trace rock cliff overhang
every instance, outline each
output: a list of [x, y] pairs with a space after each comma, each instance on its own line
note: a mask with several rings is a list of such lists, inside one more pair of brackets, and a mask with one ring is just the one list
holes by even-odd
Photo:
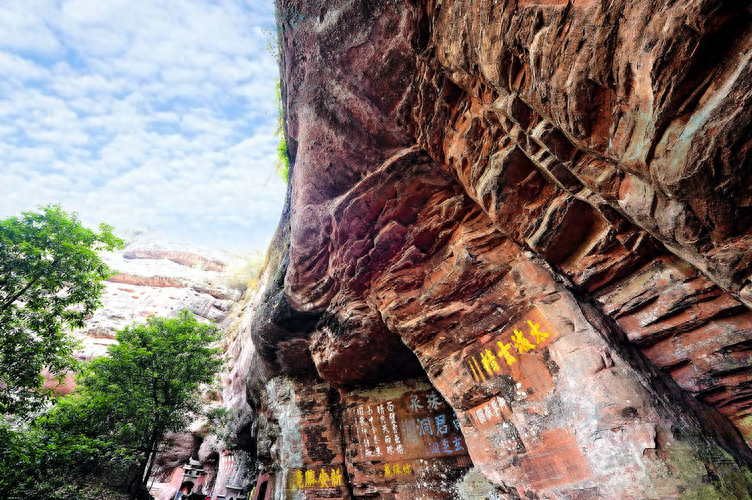
[[[533, 498], [670, 498], [689, 492], [711, 491], [718, 498], [746, 498], [752, 453], [743, 439], [752, 440], [752, 311], [752, 207], [750, 151], [752, 144], [752, 12], [744, 3], [708, 1], [680, 2], [497, 0], [315, 2], [278, 0], [285, 132], [291, 158], [291, 187], [279, 247], [285, 251], [250, 330], [267, 380], [282, 374], [294, 384], [281, 392], [295, 394], [294, 380], [328, 385], [340, 398], [321, 397], [319, 412], [340, 405], [324, 428], [335, 429], [324, 446], [357, 440], [358, 450], [336, 449], [325, 459], [304, 451], [274, 458], [301, 472], [306, 464], [354, 466], [353, 456], [364, 456], [363, 435], [342, 434], [340, 412], [357, 411], [351, 390], [424, 375], [455, 412], [474, 467], [504, 494]], [[505, 409], [487, 414], [493, 401]]]

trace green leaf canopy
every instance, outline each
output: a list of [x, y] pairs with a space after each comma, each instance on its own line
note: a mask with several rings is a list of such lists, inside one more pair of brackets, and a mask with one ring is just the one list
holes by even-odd
[[104, 286], [101, 282], [114, 273], [97, 255], [97, 250], [112, 250], [123, 247], [123, 242], [112, 234], [112, 227], [102, 224], [98, 233], [83, 227], [75, 214], [68, 214], [58, 205], [41, 207], [41, 213], [25, 212], [20, 216], [0, 221], [0, 413], [23, 414], [36, 408], [43, 400], [40, 390], [42, 383], [41, 370], [46, 367], [54, 374], [62, 374], [72, 366], [72, 341], [63, 331], [64, 327], [76, 328], [83, 327], [85, 318], [101, 306], [100, 299]]

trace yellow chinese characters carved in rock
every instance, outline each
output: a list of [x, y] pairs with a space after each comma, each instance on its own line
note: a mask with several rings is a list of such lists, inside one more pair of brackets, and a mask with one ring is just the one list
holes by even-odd
[[384, 468], [383, 472], [379, 472], [379, 475], [386, 477], [391, 477], [393, 478], [397, 476], [408, 475], [412, 475], [414, 471], [410, 463], [401, 464], [397, 463], [393, 464], [388, 464], [384, 464]]
[[320, 488], [332, 488], [341, 487], [343, 479], [342, 472], [339, 468], [333, 467], [331, 469], [323, 468], [317, 471], [312, 469], [306, 470], [295, 470], [292, 475], [292, 484], [297, 489]]
[[513, 325], [511, 336], [506, 331], [502, 332], [501, 338], [483, 347], [481, 351], [467, 358], [465, 362], [476, 382], [481, 382], [500, 374], [504, 371], [504, 367], [510, 367], [518, 362], [519, 355], [531, 352], [550, 341], [555, 334], [540, 313], [536, 309], [524, 316], [519, 325]]

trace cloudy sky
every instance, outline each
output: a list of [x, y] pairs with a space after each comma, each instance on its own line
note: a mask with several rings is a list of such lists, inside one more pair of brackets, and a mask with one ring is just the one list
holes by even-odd
[[278, 68], [266, 46], [273, 34], [273, 0], [0, 0], [0, 219], [43, 204], [60, 203], [65, 210], [77, 212], [84, 223], [94, 228], [103, 221], [122, 231], [154, 229], [178, 239], [239, 252], [266, 247], [279, 218], [286, 186], [274, 172], [276, 153], [276, 106], [274, 99]]

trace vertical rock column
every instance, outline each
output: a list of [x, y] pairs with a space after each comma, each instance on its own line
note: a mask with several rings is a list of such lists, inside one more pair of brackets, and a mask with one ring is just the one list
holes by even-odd
[[268, 406], [265, 413], [278, 425], [278, 433], [271, 455], [275, 463], [275, 498], [307, 498], [351, 499], [344, 460], [341, 422], [338, 417], [338, 393], [331, 385], [315, 377], [293, 376], [280, 376], [270, 380], [267, 385]]

